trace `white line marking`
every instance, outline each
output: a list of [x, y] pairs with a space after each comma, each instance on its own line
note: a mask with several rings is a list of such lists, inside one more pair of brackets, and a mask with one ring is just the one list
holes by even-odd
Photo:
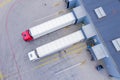
[[60, 71], [56, 72], [56, 76], [57, 75], [68, 70], [69, 70], [82, 64], [83, 63], [79, 63], [77, 64], [76, 64], [67, 68]]

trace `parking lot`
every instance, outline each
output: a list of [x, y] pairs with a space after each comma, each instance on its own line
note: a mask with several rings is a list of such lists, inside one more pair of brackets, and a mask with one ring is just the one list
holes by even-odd
[[72, 25], [51, 33], [31, 42], [24, 42], [21, 36], [21, 32], [31, 27], [59, 16], [64, 14], [68, 12], [70, 12], [70, 10], [66, 9], [66, 5], [64, 1], [65, 0], [3, 0], [1, 1], [0, 2], [0, 72], [0, 79], [3, 80], [82, 80], [108, 80], [112, 80], [107, 74], [105, 70], [103, 70], [99, 72], [94, 67], [100, 63], [93, 61], [91, 61], [90, 53], [86, 51], [86, 46], [85, 42], [81, 42], [74, 45], [55, 54], [34, 62], [30, 62], [27, 55], [28, 52], [33, 50], [39, 46], [40, 46], [69, 34], [78, 30], [81, 28], [81, 25]]

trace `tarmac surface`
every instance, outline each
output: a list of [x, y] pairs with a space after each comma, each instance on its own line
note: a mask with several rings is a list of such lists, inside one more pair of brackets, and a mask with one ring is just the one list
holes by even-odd
[[66, 5], [63, 0], [0, 0], [0, 72], [0, 80], [113, 80], [107, 75], [105, 70], [103, 70], [99, 72], [95, 69], [95, 66], [99, 63], [97, 62], [91, 61], [91, 57], [90, 55], [86, 50], [86, 46], [85, 42], [78, 43], [68, 48], [53, 55], [46, 57], [41, 60], [33, 62], [30, 62], [27, 55], [28, 52], [33, 50], [39, 46], [43, 45], [54, 40], [69, 34], [76, 31], [80, 29], [80, 25], [72, 25], [54, 32], [44, 36], [36, 40], [29, 42], [24, 42], [21, 36], [21, 32], [33, 26], [49, 20], [69, 12], [70, 11], [66, 9]]

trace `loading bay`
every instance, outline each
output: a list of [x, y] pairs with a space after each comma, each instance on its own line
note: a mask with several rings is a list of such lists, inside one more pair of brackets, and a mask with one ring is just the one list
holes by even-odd
[[0, 80], [115, 80], [110, 77], [109, 77], [104, 68], [102, 71], [98, 72], [95, 67], [97, 65], [100, 63], [102, 64], [102, 62], [91, 61], [91, 57], [89, 53], [86, 49], [86, 43], [84, 42], [78, 43], [53, 55], [44, 58], [38, 61], [32, 62], [29, 61], [27, 54], [29, 51], [33, 50], [37, 47], [54, 40], [62, 37], [78, 30], [81, 28], [81, 25], [74, 25], [68, 26], [64, 28], [44, 36], [36, 40], [29, 42], [24, 42], [21, 36], [21, 32], [33, 26], [49, 20], [53, 18], [57, 17], [66, 13], [70, 11], [66, 9], [66, 5], [64, 1], [65, 0], [0, 0]]

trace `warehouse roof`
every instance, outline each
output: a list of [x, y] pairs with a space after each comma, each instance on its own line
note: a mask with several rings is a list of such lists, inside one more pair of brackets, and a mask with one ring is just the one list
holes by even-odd
[[[120, 38], [120, 0], [98, 0], [100, 1], [96, 0], [83, 0], [83, 3], [85, 7], [93, 22], [95, 26], [98, 31], [98, 32], [102, 38], [105, 43], [105, 44], [114, 60], [119, 68], [120, 71], [120, 51], [118, 51], [116, 50], [114, 44], [113, 46], [112, 40], [116, 40], [114, 39]], [[100, 8], [101, 6], [103, 10], [101, 13], [98, 9], [97, 13], [98, 11], [98, 15], [95, 11], [95, 9], [96, 9]]]

